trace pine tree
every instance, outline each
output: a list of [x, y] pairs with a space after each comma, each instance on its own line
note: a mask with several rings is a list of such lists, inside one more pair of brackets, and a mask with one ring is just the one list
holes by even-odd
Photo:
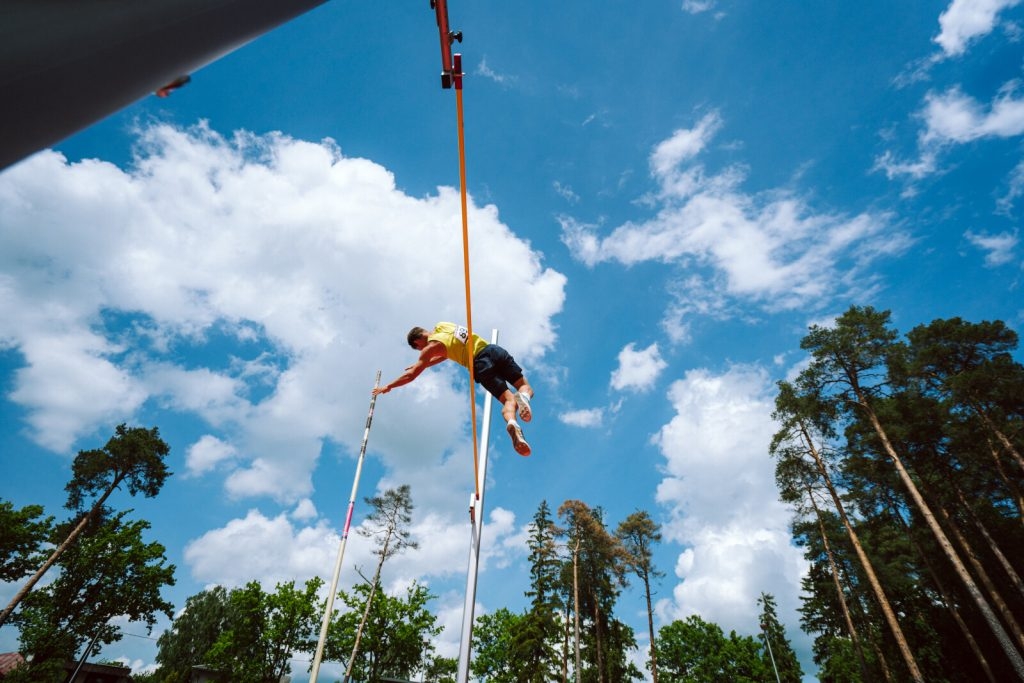
[[[879, 409], [890, 388], [886, 380], [886, 362], [893, 352], [897, 333], [889, 328], [889, 313], [867, 308], [853, 307], [837, 319], [834, 329], [813, 326], [800, 346], [811, 353], [813, 360], [796, 381], [800, 390], [834, 406], [837, 412], [852, 420], [861, 421], [870, 428], [910, 499], [913, 512], [920, 515], [980, 612], [1020, 678], [1024, 681], [1024, 659], [954, 548], [935, 513], [894, 444], [880, 417]], [[904, 649], [904, 658], [913, 680], [923, 682], [923, 677], [908, 649]]]
[[777, 673], [778, 680], [782, 683], [798, 683], [802, 681], [803, 673], [795, 652], [785, 634], [785, 628], [778, 618], [774, 596], [762, 592], [758, 602], [762, 609], [760, 617], [760, 625], [763, 638], [771, 665]]
[[654, 522], [646, 511], [636, 511], [619, 524], [616, 534], [626, 553], [626, 563], [629, 570], [637, 575], [643, 585], [646, 603], [650, 642], [650, 665], [653, 683], [658, 683], [657, 654], [656, 641], [653, 622], [653, 612], [651, 594], [651, 581], [665, 575], [654, 567], [652, 545], [661, 541], [660, 525]]
[[530, 608], [516, 625], [512, 645], [518, 669], [517, 681], [525, 683], [545, 683], [556, 678], [558, 670], [558, 658], [555, 646], [560, 634], [558, 618], [561, 607], [558, 585], [561, 562], [558, 552], [557, 538], [559, 531], [550, 516], [550, 509], [546, 501], [542, 501], [530, 525], [529, 552], [531, 587], [526, 596], [531, 599]]
[[362, 619], [356, 631], [351, 654], [345, 673], [345, 682], [350, 681], [362, 634], [370, 614], [375, 594], [380, 583], [380, 577], [383, 565], [387, 559], [407, 548], [417, 549], [418, 544], [411, 539], [411, 524], [413, 507], [409, 485], [405, 484], [396, 489], [388, 489], [382, 495], [364, 499], [373, 510], [367, 517], [368, 525], [364, 524], [357, 530], [360, 535], [374, 538], [377, 549], [375, 553], [379, 559], [372, 579], [368, 581], [370, 589], [364, 608]]
[[583, 501], [567, 500], [559, 507], [559, 514], [565, 521], [567, 537], [574, 556], [574, 568], [572, 582], [574, 589], [574, 611], [583, 626], [578, 647], [587, 666], [583, 667], [582, 680], [600, 683], [618, 683], [640, 675], [622, 669], [620, 665], [625, 659], [623, 648], [635, 647], [635, 638], [626, 637], [624, 630], [615, 624], [613, 612], [618, 595], [625, 584], [626, 554], [618, 540], [608, 532], [601, 518], [601, 509], [590, 509]]

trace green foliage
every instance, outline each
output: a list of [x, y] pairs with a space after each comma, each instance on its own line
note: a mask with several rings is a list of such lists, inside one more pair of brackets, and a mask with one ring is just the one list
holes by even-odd
[[661, 541], [660, 526], [644, 511], [638, 510], [627, 517], [617, 528], [616, 535], [625, 551], [627, 568], [640, 579], [644, 589], [651, 647], [651, 656], [650, 667], [654, 680], [658, 681], [656, 635], [654, 629], [651, 589], [651, 581], [665, 575], [656, 569], [653, 563], [653, 545]]
[[169, 446], [159, 438], [158, 429], [128, 428], [123, 423], [116, 428], [115, 434], [101, 450], [80, 451], [73, 463], [73, 478], [65, 487], [68, 492], [67, 508], [82, 513], [86, 497], [99, 494], [87, 514], [80, 515], [78, 523], [65, 527], [65, 537], [53, 541], [56, 549], [17, 593], [12, 601], [0, 614], [0, 626], [12, 616], [14, 610], [45, 573], [77, 539], [87, 525], [94, 524], [104, 508], [104, 503], [114, 490], [125, 484], [131, 496], [141, 492], [150, 497], [158, 493], [169, 473], [163, 459], [169, 452]]
[[183, 611], [157, 640], [158, 650], [155, 661], [160, 665], [161, 681], [168, 683], [187, 683], [192, 665], [203, 664], [207, 659], [207, 654], [220, 635], [226, 628], [228, 620], [228, 593], [222, 586], [217, 586], [187, 598]]
[[563, 581], [571, 587], [571, 595], [579, 595], [579, 604], [574, 606], [580, 620], [584, 625], [580, 646], [585, 664], [582, 672], [584, 681], [623, 681], [633, 677], [633, 673], [622, 663], [626, 661], [625, 650], [635, 648], [635, 639], [631, 630], [614, 620], [614, 607], [621, 590], [626, 584], [626, 574], [629, 557], [618, 538], [609, 533], [602, 519], [603, 513], [599, 508], [592, 509], [580, 500], [567, 500], [559, 507], [559, 515], [564, 519], [569, 550], [575, 557], [574, 562], [567, 563], [563, 571]]
[[[405, 597], [391, 596], [377, 589], [372, 601], [356, 658], [353, 664], [352, 679], [358, 681], [375, 681], [384, 676], [411, 679], [415, 673], [430, 665], [434, 648], [431, 640], [443, 630], [436, 625], [436, 617], [425, 607], [433, 597], [425, 587], [414, 583], [406, 589]], [[341, 590], [338, 597], [350, 608], [332, 620], [324, 650], [325, 660], [347, 663], [353, 648], [356, 632], [372, 588], [366, 584], [358, 584], [350, 593]]]
[[[853, 306], [830, 327], [812, 327], [801, 345], [813, 358], [793, 384], [780, 383], [775, 416], [781, 427], [771, 445], [780, 495], [795, 508], [794, 535], [812, 565], [804, 583], [803, 627], [816, 635], [815, 654], [822, 680], [845, 681], [899, 679], [907, 675], [908, 655], [896, 648], [891, 621], [884, 619], [880, 594], [886, 596], [916, 666], [926, 681], [1007, 680], [1024, 675], [1024, 664], [1007, 639], [1000, 639], [1000, 617], [1024, 613], [1024, 598], [1014, 577], [1024, 571], [1017, 548], [1024, 542], [1022, 481], [1024, 436], [1024, 366], [1012, 360], [1018, 337], [1001, 322], [968, 323], [958, 318], [917, 326], [901, 341], [888, 312]], [[854, 553], [854, 534], [868, 559], [882, 592], [871, 588], [865, 565]], [[998, 605], [997, 596], [1006, 605], [1001, 616], [988, 604]], [[973, 564], [957, 566], [959, 558], [973, 556]], [[844, 507], [849, 529], [838, 523]], [[978, 588], [985, 576], [990, 583], [983, 594]]]
[[418, 544], [412, 540], [410, 526], [414, 507], [411, 500], [410, 486], [406, 484], [396, 489], [389, 489], [379, 496], [365, 498], [365, 502], [373, 509], [367, 517], [366, 522], [357, 529], [359, 534], [373, 539], [377, 547], [376, 553], [380, 556], [381, 562], [407, 548], [412, 549], [418, 548]]
[[546, 501], [541, 502], [530, 526], [529, 551], [531, 586], [525, 595], [531, 599], [529, 611], [519, 620], [512, 632], [511, 652], [516, 666], [516, 680], [525, 683], [544, 683], [555, 678], [559, 663], [554, 645], [561, 631], [559, 624], [561, 601], [557, 590], [561, 563], [558, 551], [557, 537], [559, 530], [553, 523]]
[[72, 480], [65, 487], [68, 493], [67, 508], [81, 511], [86, 497], [100, 495], [100, 504], [115, 489], [124, 484], [131, 495], [141, 493], [148, 498], [157, 495], [170, 472], [164, 460], [171, 448], [159, 437], [159, 429], [131, 428], [123, 424], [116, 426], [115, 434], [102, 449], [80, 451], [74, 460]]
[[815, 655], [815, 661], [819, 662], [822, 666], [818, 673], [819, 683], [866, 683], [869, 679], [863, 678], [853, 642], [848, 638], [830, 635], [817, 638], [814, 645]]
[[174, 565], [165, 565], [164, 547], [157, 543], [144, 543], [141, 534], [151, 526], [145, 521], [127, 521], [125, 511], [106, 518], [100, 518], [60, 558], [58, 576], [52, 583], [31, 593], [24, 599], [19, 617], [21, 651], [33, 657], [30, 669], [34, 675], [44, 676], [40, 669], [52, 663], [75, 659], [82, 647], [95, 635], [98, 644], [109, 644], [121, 639], [121, 628], [111, 622], [116, 616], [153, 626], [159, 612], [171, 617], [172, 605], [160, 597], [161, 588], [174, 584]]
[[501, 608], [490, 614], [482, 615], [476, 618], [473, 633], [473, 659], [471, 663], [471, 669], [474, 676], [487, 683], [515, 683], [520, 675], [521, 663], [513, 650], [513, 638], [525, 617], [511, 612], [506, 608]]
[[40, 662], [24, 663], [12, 671], [6, 674], [3, 679], [4, 683], [64, 683], [67, 676], [63, 661], [53, 659]]
[[761, 645], [751, 636], [739, 636], [733, 631], [727, 638], [720, 627], [693, 615], [682, 621], [677, 620], [661, 628], [658, 633], [657, 645], [660, 659], [659, 670], [659, 680], [663, 683], [768, 683], [774, 679], [774, 675], [762, 657]]
[[433, 657], [426, 669], [423, 679], [425, 683], [456, 683], [458, 668], [458, 660], [455, 658]]
[[[472, 672], [482, 681], [497, 683], [539, 683], [577, 677], [585, 683], [619, 683], [644, 677], [629, 655], [638, 648], [633, 630], [614, 617], [614, 609], [628, 570], [646, 578], [659, 575], [650, 563], [650, 544], [661, 539], [657, 526], [643, 511], [632, 514], [620, 527], [621, 536], [610, 534], [602, 519], [602, 511], [577, 500], [567, 500], [557, 511], [566, 524], [563, 529], [555, 525], [546, 501], [541, 502], [530, 526], [529, 549], [531, 586], [525, 595], [531, 600], [528, 610], [517, 615], [504, 608], [478, 618], [474, 630]], [[578, 640], [579, 668], [577, 664], [577, 621], [580, 627]]]
[[778, 678], [781, 683], [801, 683], [804, 675], [796, 654], [785, 635], [785, 628], [778, 618], [774, 597], [770, 594], [762, 593], [758, 601], [762, 608], [760, 623], [763, 638], [766, 644], [765, 653], [768, 665], [773, 666], [778, 673]]
[[16, 510], [11, 502], [0, 501], [0, 582], [12, 582], [25, 577], [42, 564], [43, 559], [40, 555], [43, 545], [49, 538], [52, 531], [53, 517], [41, 518], [43, 514], [43, 506], [31, 505]]
[[653, 563], [653, 546], [661, 541], [660, 525], [655, 522], [646, 511], [639, 510], [629, 515], [617, 528], [616, 535], [625, 553], [624, 559], [627, 569], [635, 574], [645, 582], [665, 574], [655, 569]]
[[608, 635], [604, 644], [603, 661], [603, 676], [599, 676], [597, 670], [593, 669], [584, 671], [584, 680], [590, 681], [623, 682], [643, 679], [643, 674], [629, 658], [629, 653], [638, 649], [633, 629], [616, 618], [612, 618], [609, 622], [607, 627]]
[[256, 581], [230, 591], [218, 586], [190, 597], [183, 611], [158, 641], [159, 680], [165, 683], [183, 683], [188, 681], [193, 665], [203, 665], [220, 672], [230, 680], [275, 680], [290, 672], [290, 659], [294, 653], [310, 650], [318, 635], [320, 610], [317, 593], [323, 582], [315, 577], [306, 582], [303, 590], [296, 589], [294, 581], [278, 584], [274, 593], [265, 592]]

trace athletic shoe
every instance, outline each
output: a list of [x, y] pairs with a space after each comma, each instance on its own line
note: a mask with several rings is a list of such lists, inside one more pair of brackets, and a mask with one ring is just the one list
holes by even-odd
[[529, 422], [532, 418], [532, 414], [530, 404], [530, 397], [521, 392], [515, 392], [515, 399], [519, 410], [518, 415], [525, 422]]
[[512, 440], [515, 451], [522, 456], [529, 456], [531, 453], [531, 448], [524, 438], [522, 430], [518, 424], [511, 422], [507, 424], [507, 431]]

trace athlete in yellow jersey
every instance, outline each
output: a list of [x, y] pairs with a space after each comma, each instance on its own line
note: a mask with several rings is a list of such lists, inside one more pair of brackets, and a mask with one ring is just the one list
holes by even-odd
[[431, 333], [420, 327], [413, 327], [406, 337], [409, 345], [420, 352], [417, 362], [405, 370], [402, 375], [386, 385], [373, 389], [373, 395], [385, 394], [394, 388], [413, 382], [425, 369], [449, 359], [469, 368], [469, 358], [473, 359], [473, 373], [475, 381], [480, 384], [502, 404], [502, 414], [507, 424], [507, 430], [517, 453], [524, 456], [530, 455], [531, 450], [516, 419], [517, 414], [525, 422], [529, 422], [532, 417], [530, 402], [533, 392], [520, 367], [505, 349], [495, 344], [489, 344], [474, 333], [470, 341], [468, 328], [447, 322], [440, 322]]

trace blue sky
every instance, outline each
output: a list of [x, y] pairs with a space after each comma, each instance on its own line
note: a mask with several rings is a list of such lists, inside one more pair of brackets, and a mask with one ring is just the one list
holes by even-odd
[[[484, 556], [476, 612], [522, 608], [527, 587], [526, 525], [542, 499], [554, 508], [572, 497], [603, 508], [611, 527], [639, 508], [663, 524], [657, 625], [695, 613], [742, 634], [755, 634], [758, 594], [772, 592], [811, 681], [815, 669], [795, 612], [804, 562], [788, 538], [789, 511], [776, 500], [769, 446], [774, 383], [802, 367], [799, 341], [811, 323], [825, 323], [854, 303], [890, 309], [901, 332], [936, 318], [1001, 319], [1019, 332], [1024, 321], [1019, 220], [1024, 192], [1021, 6], [1010, 0], [833, 3], [740, 1], [500, 3], [451, 1], [451, 27], [462, 31], [474, 329], [485, 336], [495, 327], [536, 388], [529, 460], [516, 455], [500, 431], [491, 441]], [[455, 97], [439, 86], [440, 57], [433, 14], [426, 3], [328, 3], [194, 73], [192, 82], [166, 99], [148, 98], [0, 173], [0, 497], [20, 505], [41, 503], [59, 517], [74, 453], [104, 444], [119, 422], [161, 428], [175, 473], [156, 500], [111, 499], [149, 521], [179, 573], [169, 599], [178, 606], [206, 586], [330, 577], [376, 370], [391, 380], [416, 358], [403, 339], [410, 326], [465, 319]], [[441, 367], [378, 400], [360, 495], [411, 483], [420, 549], [391, 560], [383, 578], [391, 591], [415, 579], [430, 585], [442, 625], [439, 653], [457, 654], [468, 546], [467, 502], [473, 489], [467, 382], [457, 367]], [[101, 654], [142, 669], [153, 666], [154, 642], [130, 636]], [[618, 613], [647, 644], [642, 596], [631, 588], [619, 600]], [[372, 561], [367, 546], [353, 533], [341, 582], [348, 587]], [[15, 649], [16, 634], [0, 629], [0, 650]], [[0, 586], [5, 605], [17, 587]]]

